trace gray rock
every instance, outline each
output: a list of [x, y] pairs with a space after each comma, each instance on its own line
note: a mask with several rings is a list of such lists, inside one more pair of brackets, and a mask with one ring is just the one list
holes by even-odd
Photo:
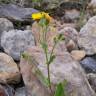
[[68, 51], [71, 51], [75, 49], [78, 49], [77, 43], [78, 33], [76, 29], [71, 27], [65, 27], [59, 31], [59, 33], [64, 34], [65, 42], [66, 46]]
[[32, 8], [23, 8], [16, 5], [10, 4], [3, 4], [5, 5], [0, 5], [0, 18], [4, 17], [12, 21], [18, 21], [22, 22], [26, 21], [27, 22], [31, 22], [32, 21], [31, 18], [31, 14], [35, 12], [39, 12], [38, 11]]
[[[54, 54], [56, 54], [56, 58], [54, 62], [50, 65], [50, 70], [51, 82], [54, 86], [55, 85], [61, 82], [64, 82], [64, 80], [67, 80], [67, 84], [68, 84], [67, 88], [65, 88], [66, 90], [67, 96], [96, 96], [96, 95], [90, 86], [87, 80], [86, 76], [79, 63], [77, 62], [73, 59], [72, 58], [68, 52], [60, 52], [59, 50]], [[45, 77], [47, 77], [47, 68], [45, 62], [45, 56], [42, 50], [38, 47], [33, 47], [28, 49], [27, 53], [25, 52], [26, 55], [24, 56], [29, 56], [29, 59], [23, 58], [21, 60], [20, 67], [24, 82], [26, 87], [29, 94], [26, 96], [50, 96], [48, 91], [42, 80], [42, 74]], [[51, 88], [54, 90], [54, 89], [55, 86]], [[38, 73], [39, 72], [41, 73]]]
[[27, 96], [26, 93], [26, 89], [27, 88], [24, 87], [16, 89], [15, 96]]
[[75, 9], [71, 10], [65, 10], [65, 14], [64, 17], [65, 19], [73, 21], [79, 19], [80, 15], [80, 11], [79, 11]]
[[34, 37], [32, 36], [32, 32], [29, 30], [22, 31], [20, 30], [10, 30], [12, 31], [4, 32], [3, 33], [1, 39], [1, 45], [4, 49], [5, 52], [14, 58], [14, 59], [18, 61], [19, 59], [20, 61], [20, 56], [21, 54], [27, 47], [35, 45], [34, 44]]
[[[59, 5], [60, 4], [63, 2], [69, 2], [73, 1], [71, 2], [76, 1], [77, 2], [81, 0], [41, 0], [39, 4], [39, 2], [32, 2], [32, 0], [16, 0], [20, 2], [18, 3], [22, 6], [32, 6], [41, 8], [49, 10], [47, 9], [50, 9], [57, 8]], [[67, 7], [68, 7], [68, 6], [67, 5]]]
[[96, 0], [91, 0], [89, 3], [89, 7], [93, 8], [94, 9], [95, 8], [96, 10]]
[[78, 39], [78, 43], [79, 47], [85, 50], [87, 55], [92, 55], [96, 53], [96, 16], [95, 16], [90, 19], [89, 20], [85, 26], [84, 24], [84, 26], [80, 31]]
[[66, 40], [67, 41], [68, 41], [72, 40], [76, 42], [77, 40], [78, 35], [79, 35], [76, 29], [71, 27], [65, 27], [58, 32], [65, 35], [64, 36]]
[[90, 73], [88, 74], [87, 75], [88, 79], [90, 84], [95, 91], [96, 93], [96, 74]]
[[8, 83], [12, 84], [16, 84], [20, 82], [21, 76], [18, 68], [17, 65], [12, 58], [13, 57], [11, 57], [4, 53], [0, 53], [0, 83], [7, 84]]
[[[0, 18], [0, 41], [1, 39], [2, 32], [7, 31], [14, 29], [14, 27], [11, 21], [10, 21], [5, 18]], [[4, 50], [3, 49], [1, 46], [1, 40], [0, 42], [0, 50]]]
[[12, 29], [14, 29], [14, 27], [11, 21], [10, 21], [5, 18], [0, 18], [0, 33], [4, 31], [8, 31]]
[[14, 92], [13, 88], [6, 84], [2, 84], [4, 85], [0, 85], [0, 96], [14, 96]]
[[80, 62], [82, 66], [86, 71], [87, 72], [89, 72], [96, 73], [96, 60], [91, 57], [87, 57]]

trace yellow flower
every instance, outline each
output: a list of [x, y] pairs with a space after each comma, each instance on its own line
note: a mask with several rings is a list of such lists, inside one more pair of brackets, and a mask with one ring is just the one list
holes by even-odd
[[32, 16], [33, 21], [34, 20], [38, 20], [44, 17], [49, 21], [51, 21], [52, 17], [50, 17], [48, 13], [43, 12], [39, 12], [37, 13], [33, 13]]

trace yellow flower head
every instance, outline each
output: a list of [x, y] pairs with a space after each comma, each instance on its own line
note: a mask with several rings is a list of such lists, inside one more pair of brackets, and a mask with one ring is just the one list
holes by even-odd
[[48, 13], [43, 12], [39, 12], [37, 13], [33, 13], [32, 16], [33, 21], [34, 20], [38, 20], [44, 17], [49, 21], [51, 21], [52, 17], [50, 17]]

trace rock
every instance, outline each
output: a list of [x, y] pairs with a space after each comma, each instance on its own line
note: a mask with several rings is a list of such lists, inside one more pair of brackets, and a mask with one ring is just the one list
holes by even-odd
[[80, 31], [78, 39], [78, 44], [81, 49], [85, 50], [87, 55], [92, 55], [96, 53], [96, 16], [95, 16], [91, 18], [90, 18], [88, 22], [87, 21], [87, 25], [86, 23]]
[[[35, 22], [32, 24], [32, 32], [35, 38], [36, 45], [38, 46], [40, 44], [40, 40], [42, 40], [42, 34], [41, 30], [40, 32], [41, 28], [38, 24], [39, 23]], [[48, 33], [46, 39], [47, 37], [47, 44], [48, 42], [50, 46], [51, 45], [53, 44], [53, 39], [57, 34], [57, 29], [55, 29], [53, 33], [53, 30], [51, 27], [50, 27], [48, 32], [46, 33]], [[52, 30], [51, 31], [51, 29], [52, 29]], [[50, 31], [50, 32], [49, 33], [49, 31]]]
[[90, 73], [88, 72], [92, 73], [96, 73], [96, 60], [91, 57], [87, 57], [85, 58], [80, 62], [82, 66], [86, 71], [86, 72]]
[[71, 27], [65, 27], [58, 32], [65, 35], [64, 36], [66, 41], [66, 42], [72, 39], [72, 40], [76, 42], [77, 41], [78, 33], [76, 29]]
[[78, 49], [77, 42], [78, 33], [77, 30], [71, 27], [65, 27], [59, 31], [60, 34], [64, 34], [65, 42], [65, 43], [67, 47], [68, 51], [72, 51], [74, 49]]
[[65, 14], [63, 18], [65, 19], [65, 22], [70, 21], [70, 22], [74, 22], [79, 19], [80, 15], [80, 11], [79, 11], [75, 9], [71, 9], [69, 10], [65, 10]]
[[95, 8], [96, 10], [96, 0], [91, 0], [89, 3], [88, 7], [91, 8]]
[[72, 40], [70, 40], [66, 45], [68, 51], [71, 52], [73, 50], [74, 50], [78, 49], [76, 43]]
[[14, 92], [13, 88], [8, 85], [0, 85], [0, 96], [14, 96]]
[[4, 31], [8, 31], [14, 29], [14, 27], [11, 21], [10, 21], [5, 18], [0, 18], [0, 33]]
[[86, 0], [85, 1], [77, 0], [62, 0], [60, 3], [60, 7], [63, 9], [74, 9], [81, 10], [79, 9], [83, 8], [83, 6], [86, 1]]
[[4, 84], [8, 83], [12, 84], [16, 84], [20, 82], [20, 78], [21, 78], [19, 70], [17, 66], [17, 65], [12, 58], [13, 57], [11, 57], [4, 53], [0, 53], [0, 83], [4, 83]]
[[74, 59], [78, 61], [82, 60], [85, 56], [86, 54], [84, 50], [73, 50], [71, 53], [71, 55]]
[[24, 87], [16, 89], [15, 96], [27, 96], [26, 93], [26, 89], [27, 88]]
[[32, 32], [29, 30], [22, 31], [20, 30], [10, 30], [12, 31], [4, 32], [3, 33], [1, 39], [1, 45], [4, 49], [5, 52], [14, 58], [14, 60], [18, 60], [16, 61], [20, 60], [20, 56], [22, 53], [27, 47], [35, 45], [34, 38], [32, 35]]
[[[10, 21], [5, 18], [0, 18], [0, 41], [1, 39], [2, 32], [7, 31], [14, 29], [14, 27], [11, 21]], [[3, 51], [3, 48], [2, 48], [0, 43], [0, 51]], [[1, 44], [1, 41], [0, 42]]]
[[[96, 95], [93, 91], [88, 82], [86, 78], [86, 76], [83, 70], [79, 64], [79, 63], [72, 59], [69, 53], [67, 52], [59, 52], [59, 50], [58, 50], [54, 53], [56, 54], [56, 58], [54, 62], [50, 65], [51, 81], [53, 85], [58, 83], [60, 82], [64, 82], [62, 81], [67, 80], [68, 88], [66, 90], [67, 96], [94, 96]], [[47, 71], [45, 61], [45, 57], [43, 51], [38, 47], [31, 47], [33, 48], [29, 48], [28, 51], [25, 52], [25, 54], [21, 60], [20, 65], [21, 71], [25, 85], [29, 94], [29, 95], [26, 96], [50, 96], [49, 93], [48, 89], [45, 86], [42, 81], [42, 76], [43, 74], [43, 76], [47, 77]], [[39, 70], [42, 75], [40, 75], [40, 73], [38, 76], [38, 70]], [[27, 55], [29, 58], [28, 60], [26, 57]], [[26, 69], [26, 73], [25, 71]], [[82, 85], [83, 83], [83, 87]]]
[[[38, 11], [32, 8], [23, 8], [16, 5], [10, 4], [6, 4], [4, 5], [0, 5], [0, 18], [6, 18], [14, 22], [18, 21], [23, 22], [32, 22], [31, 18], [31, 14], [37, 12], [38, 12]], [[18, 15], [18, 13], [19, 13], [19, 14]]]
[[[68, 2], [68, 3], [72, 2], [75, 3], [73, 1], [77, 2], [81, 0], [43, 0], [39, 2], [35, 2], [31, 0], [18, 0], [19, 4], [22, 6], [28, 6], [26, 7], [30, 6], [44, 9], [45, 10], [54, 9], [58, 7], [59, 7], [59, 6], [63, 1], [63, 3]], [[67, 5], [67, 7], [68, 7], [68, 6]], [[76, 6], [75, 5], [75, 7], [76, 7]]]
[[0, 85], [0, 96], [8, 96], [6, 93], [5, 89]]
[[95, 91], [96, 93], [96, 74], [91, 73], [90, 72], [87, 76], [90, 84]]

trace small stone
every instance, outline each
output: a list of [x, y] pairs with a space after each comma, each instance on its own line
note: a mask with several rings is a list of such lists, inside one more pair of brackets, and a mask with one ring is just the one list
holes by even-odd
[[10, 86], [6, 84], [5, 85], [3, 84], [1, 85], [0, 86], [0, 96], [14, 96], [14, 89]]
[[71, 55], [74, 59], [78, 61], [82, 60], [85, 56], [86, 55], [85, 51], [81, 50], [73, 50], [71, 53]]
[[6, 83], [15, 84], [19, 82], [20, 82], [21, 76], [18, 68], [17, 65], [12, 58], [13, 57], [11, 57], [4, 53], [0, 53], [0, 83], [4, 83], [5, 84]]
[[24, 87], [16, 89], [15, 96], [27, 96], [26, 93], [26, 89], [27, 88]]
[[96, 93], [96, 74], [92, 73], [88, 73], [90, 74], [87, 74], [88, 79], [90, 84]]
[[72, 40], [70, 40], [66, 45], [68, 51], [71, 52], [73, 50], [78, 49], [76, 43]]
[[87, 57], [85, 58], [81, 61], [80, 62], [80, 63], [87, 73], [96, 73], [96, 60], [91, 57]]
[[76, 10], [77, 9], [74, 9], [70, 10], [65, 10], [65, 17], [64, 15], [65, 19], [69, 19], [69, 20], [73, 21], [79, 18], [80, 14], [80, 11]]
[[65, 39], [64, 41], [65, 41], [66, 46], [69, 52], [70, 51], [71, 51], [75, 49], [75, 50], [78, 49], [77, 42], [78, 33], [76, 29], [71, 27], [65, 27], [61, 29], [61, 31], [60, 29], [58, 33], [63, 34]]
[[5, 18], [0, 18], [0, 33], [4, 31], [8, 31], [14, 29], [14, 27], [11, 21], [10, 21]]
[[77, 38], [79, 34], [78, 33], [76, 29], [71, 27], [65, 27], [58, 32], [59, 33], [64, 34], [65, 40], [66, 41], [68, 41], [72, 39], [73, 41], [77, 41]]

